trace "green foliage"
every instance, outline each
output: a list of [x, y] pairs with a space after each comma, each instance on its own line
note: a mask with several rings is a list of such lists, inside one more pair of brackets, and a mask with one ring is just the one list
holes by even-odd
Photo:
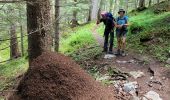
[[77, 49], [84, 48], [87, 46], [91, 45], [95, 43], [95, 41], [92, 35], [91, 30], [92, 24], [87, 24], [89, 25], [86, 25], [82, 27], [78, 27], [75, 29], [73, 30], [77, 30], [73, 33], [69, 33], [69, 35], [65, 38], [61, 38], [60, 45], [60, 52], [64, 53], [65, 54], [69, 54], [77, 50]]
[[70, 55], [74, 60], [79, 61], [84, 61], [94, 59], [101, 55], [102, 53], [102, 48], [100, 47], [96, 44], [95, 44], [93, 45], [92, 45], [86, 48], [81, 49], [70, 54]]
[[18, 76], [23, 74], [27, 69], [28, 68], [28, 64], [27, 60], [23, 57], [24, 58], [21, 58], [14, 60], [1, 64], [0, 65], [0, 91], [1, 91], [8, 88], [9, 86], [13, 86], [14, 85], [16, 80], [15, 80]]
[[[170, 41], [168, 38], [170, 37], [170, 22], [169, 24], [170, 18], [170, 12], [164, 12], [160, 14], [154, 14], [153, 10], [147, 9], [149, 10], [147, 10], [140, 12], [131, 13], [130, 21], [131, 25], [129, 29], [128, 42], [128, 48], [133, 48], [137, 50], [141, 53], [148, 53], [159, 59], [161, 61], [166, 61], [168, 54], [167, 50], [170, 48], [170, 45], [168, 44]], [[143, 43], [139, 40], [142, 40], [143, 39], [149, 40]], [[134, 34], [137, 33], [139, 34]]]

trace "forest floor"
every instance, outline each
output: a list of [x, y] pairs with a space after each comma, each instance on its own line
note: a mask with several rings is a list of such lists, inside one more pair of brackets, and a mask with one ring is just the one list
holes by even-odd
[[[127, 93], [129, 94], [124, 93], [119, 90], [121, 90], [119, 86], [117, 85], [122, 85], [125, 83], [133, 82], [137, 82], [138, 87], [137, 85], [136, 92], [137, 96], [134, 97], [144, 97], [145, 94], [150, 91], [153, 91], [160, 95], [160, 97], [164, 100], [169, 100], [170, 96], [170, 71], [167, 70], [170, 70], [164, 66], [166, 65], [148, 55], [135, 53], [133, 50], [127, 50], [128, 55], [125, 57], [115, 57], [107, 59], [105, 59], [106, 54], [103, 54], [99, 55], [99, 57], [85, 61], [82, 61], [81, 64], [86, 67], [84, 68], [90, 69], [87, 67], [95, 66], [95, 70], [97, 70], [96, 72], [100, 73], [100, 76], [104, 78], [98, 78], [99, 81], [103, 81], [104, 79], [104, 83], [112, 84], [114, 86], [118, 93], [117, 98], [120, 100], [127, 100], [127, 98], [130, 98], [133, 94]], [[96, 31], [97, 30], [92, 30], [93, 35], [96, 40], [101, 47], [103, 46], [103, 37], [100, 36]], [[117, 72], [112, 70], [117, 70], [118, 73], [115, 73]], [[127, 97], [126, 99], [125, 95], [127, 95]], [[128, 95], [131, 95], [131, 96], [128, 97]], [[116, 49], [115, 47], [114, 52]], [[110, 73], [111, 71], [113, 72], [111, 73]]]

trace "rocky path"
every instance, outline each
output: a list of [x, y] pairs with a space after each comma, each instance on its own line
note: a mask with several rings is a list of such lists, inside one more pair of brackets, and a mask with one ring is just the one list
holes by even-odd
[[[170, 69], [166, 68], [165, 65], [148, 56], [144, 54], [141, 55], [141, 54], [134, 53], [132, 50], [128, 50], [128, 55], [125, 57], [115, 57], [107, 59], [104, 59], [104, 56], [106, 56], [106, 54], [103, 55], [100, 60], [99, 60], [95, 62], [100, 62], [100, 64], [103, 63], [101, 64], [105, 63], [105, 65], [110, 66], [113, 68], [119, 69], [120, 70], [125, 73], [127, 73], [131, 76], [126, 79], [127, 84], [129, 82], [135, 82], [139, 85], [138, 86], [135, 90], [137, 93], [133, 99], [136, 100], [161, 100], [157, 96], [159, 95], [162, 100], [166, 100], [170, 100]], [[93, 35], [97, 42], [103, 47], [103, 37], [100, 36], [96, 31], [96, 26], [93, 31]], [[104, 66], [103, 65], [104, 69], [108, 69]], [[124, 100], [122, 99], [124, 98], [120, 99], [121, 97], [120, 96], [119, 100]], [[154, 99], [149, 99], [151, 98], [156, 98]], [[121, 87], [117, 87], [118, 89]], [[148, 96], [146, 95], [148, 92]], [[122, 82], [124, 82], [125, 81], [120, 81]], [[153, 95], [153, 97], [150, 96]], [[119, 81], [121, 80], [117, 80]], [[145, 99], [144, 98], [145, 96]]]

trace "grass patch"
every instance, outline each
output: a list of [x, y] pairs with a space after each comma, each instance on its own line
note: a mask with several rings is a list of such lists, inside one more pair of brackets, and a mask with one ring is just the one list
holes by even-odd
[[72, 33], [68, 33], [68, 35], [64, 37], [61, 38], [60, 45], [60, 52], [65, 54], [69, 54], [72, 53], [81, 48], [86, 48], [88, 46], [96, 43], [92, 35], [91, 29], [93, 26], [93, 24], [89, 24], [87, 25], [75, 28], [74, 30], [76, 30], [76, 31]]
[[[167, 60], [168, 56], [168, 52], [170, 49], [170, 44], [169, 46], [170, 39], [168, 39], [170, 36], [170, 12], [164, 12], [160, 14], [154, 14], [153, 10], [147, 9], [149, 10], [144, 10], [146, 11], [136, 13], [134, 17], [133, 13], [131, 17], [130, 16], [130, 21], [131, 25], [129, 29], [128, 42], [128, 48], [132, 48], [135, 49], [141, 53], [146, 53], [150, 54], [154, 57], [155, 57], [161, 61], [165, 62]], [[141, 39], [151, 39], [143, 43], [142, 41], [141, 43]]]
[[[0, 91], [8, 90], [10, 88], [16, 85], [16, 84], [18, 80], [17, 78], [21, 75], [27, 71], [28, 67], [28, 63], [27, 59], [24, 58], [26, 57], [21, 57], [23, 58], [19, 58], [5, 63], [0, 64]], [[0, 95], [0, 100], [4, 100], [4, 97]]]

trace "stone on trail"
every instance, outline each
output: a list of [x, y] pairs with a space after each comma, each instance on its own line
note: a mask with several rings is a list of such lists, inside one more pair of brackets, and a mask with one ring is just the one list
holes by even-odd
[[145, 94], [142, 100], [162, 100], [164, 99], [160, 98], [159, 94], [153, 91], [150, 91], [146, 94]]
[[123, 61], [117, 60], [116, 62], [120, 64], [124, 64], [129, 62], [127, 61]]
[[136, 79], [144, 76], [145, 74], [143, 72], [139, 71], [132, 71], [128, 73], [132, 76], [132, 77]]
[[168, 58], [166, 62], [168, 64], [170, 64], [170, 58]]
[[104, 59], [111, 59], [117, 57], [115, 55], [111, 54], [106, 54], [104, 57]]
[[136, 94], [136, 90], [138, 87], [138, 83], [136, 82], [128, 82], [130, 83], [126, 83], [123, 85], [123, 89], [124, 91], [129, 93], [133, 95], [135, 92]]

